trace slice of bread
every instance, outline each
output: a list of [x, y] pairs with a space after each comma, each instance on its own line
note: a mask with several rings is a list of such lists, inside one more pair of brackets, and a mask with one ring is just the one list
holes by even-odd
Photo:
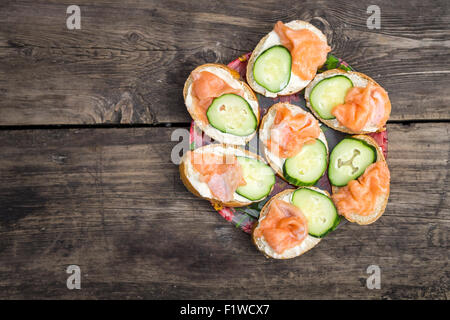
[[[360, 131], [359, 132], [355, 132], [344, 126], [336, 119], [330, 119], [328, 120], [322, 119], [312, 107], [310, 101], [310, 95], [313, 89], [321, 80], [332, 77], [336, 75], [345, 75], [352, 81], [354, 86], [361, 87], [366, 87], [369, 82], [374, 84], [380, 86], [377, 82], [365, 74], [353, 71], [346, 71], [339, 69], [332, 69], [316, 75], [316, 76], [308, 85], [305, 90], [305, 98], [307, 106], [311, 111], [318, 119], [329, 127], [335, 130], [351, 134], [364, 134], [376, 132], [386, 130], [383, 126], [379, 127], [371, 126], [367, 126]], [[390, 100], [389, 102], [389, 110], [391, 107]]]
[[[261, 39], [253, 51], [247, 66], [246, 78], [248, 83], [253, 90], [267, 97], [271, 97], [284, 96], [294, 94], [300, 91], [307, 86], [310, 80], [304, 80], [300, 78], [291, 71], [291, 77], [289, 83], [284, 89], [277, 93], [271, 92], [258, 84], [253, 77], [253, 67], [258, 56], [266, 50], [276, 45], [281, 45], [281, 40], [274, 30]], [[327, 38], [318, 28], [307, 22], [300, 20], [294, 20], [284, 25], [295, 30], [308, 29], [318, 36], [322, 41], [327, 42]]]
[[[285, 250], [282, 254], [279, 254], [273, 250], [264, 238], [264, 236], [258, 238], [254, 236], [254, 232], [258, 227], [260, 222], [264, 220], [269, 211], [271, 202], [275, 199], [283, 200], [290, 203], [292, 195], [296, 189], [287, 189], [277, 194], [270, 199], [264, 206], [261, 210], [258, 222], [255, 224], [252, 235], [252, 240], [258, 250], [262, 252], [265, 256], [269, 258], [280, 259], [288, 259], [296, 257], [301, 255], [316, 246], [321, 240], [321, 238], [317, 238], [309, 235], [297, 246], [290, 249]], [[315, 187], [300, 187], [301, 188], [305, 188], [317, 191], [329, 197], [330, 197], [329, 193], [323, 190], [319, 189]]]
[[[286, 159], [285, 158], [281, 158], [274, 154], [269, 151], [266, 145], [266, 141], [270, 138], [270, 129], [272, 125], [275, 118], [277, 106], [285, 106], [289, 108], [292, 112], [305, 114], [309, 112], [304, 110], [300, 107], [292, 104], [280, 102], [271, 106], [263, 117], [259, 131], [259, 137], [263, 144], [263, 153], [267, 161], [274, 171], [283, 179], [288, 182], [284, 177], [283, 172], [283, 165]], [[325, 145], [327, 149], [327, 155], [329, 149], [325, 135], [321, 129], [319, 138]]]
[[193, 81], [192, 73], [195, 72], [208, 71], [222, 78], [226, 83], [234, 88], [243, 90], [243, 97], [249, 104], [256, 118], [259, 126], [260, 113], [258, 99], [252, 90], [245, 82], [241, 81], [239, 73], [231, 69], [224, 65], [218, 64], [204, 64], [193, 70], [184, 84], [183, 94], [186, 107], [188, 111], [198, 127], [207, 135], [216, 141], [229, 144], [238, 145], [244, 145], [256, 135], [256, 131], [246, 136], [238, 136], [222, 132], [208, 124], [204, 123], [198, 119], [193, 111], [194, 107], [192, 96], [192, 87]]
[[[213, 196], [207, 184], [200, 181], [198, 172], [194, 170], [190, 160], [191, 152], [187, 152], [183, 157], [179, 166], [180, 177], [183, 183], [190, 192], [199, 197], [210, 201], [213, 205], [233, 207], [240, 207], [248, 205], [254, 202], [258, 202], [262, 200], [252, 201], [241, 196], [235, 192], [233, 201], [223, 202]], [[195, 149], [201, 152], [210, 152], [221, 155], [226, 154], [240, 156], [245, 156], [251, 158], [257, 159], [265, 163], [264, 159], [257, 155], [240, 147], [222, 144], [211, 144]]]
[[[384, 212], [387, 205], [388, 200], [389, 196], [389, 192], [385, 195], [380, 195], [376, 200], [376, 206], [374, 212], [366, 216], [363, 216], [355, 212], [350, 214], [346, 219], [351, 222], [355, 222], [361, 225], [367, 225], [372, 223], [376, 221]], [[351, 138], [362, 140], [371, 145], [374, 146], [377, 151], [377, 161], [383, 161], [387, 164], [385, 159], [381, 148], [372, 137], [365, 135], [355, 135]], [[339, 192], [340, 187], [332, 186], [332, 194]]]

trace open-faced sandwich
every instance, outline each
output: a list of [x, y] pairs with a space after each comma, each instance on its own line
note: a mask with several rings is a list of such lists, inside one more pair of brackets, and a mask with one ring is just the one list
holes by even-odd
[[307, 87], [305, 91], [305, 97], [307, 105], [314, 114], [324, 123], [328, 126], [336, 130], [353, 134], [359, 134], [383, 131], [391, 111], [391, 104], [387, 93], [381, 86], [368, 76], [358, 72], [349, 71], [345, 71], [338, 69], [334, 69], [318, 74], [314, 79]]
[[365, 135], [356, 135], [345, 138], [337, 144], [330, 154], [330, 159], [328, 171], [329, 180], [332, 186], [332, 198], [338, 210], [339, 214], [344, 216], [348, 220], [362, 225], [366, 225], [375, 222], [384, 212], [388, 201], [390, 186], [390, 173], [381, 149], [373, 138]]
[[253, 138], [256, 133], [259, 122], [259, 106], [257, 98], [251, 89], [245, 82], [241, 81], [239, 73], [223, 65], [217, 64], [204, 64], [193, 70], [185, 83], [183, 93], [186, 106], [188, 111], [198, 127], [208, 136], [219, 142], [236, 145], [244, 145]]
[[336, 209], [327, 192], [314, 187], [302, 187], [296, 190], [292, 189], [285, 190], [272, 197], [261, 210], [258, 222], [255, 226], [252, 235], [252, 239], [257, 248], [268, 257], [279, 259], [286, 259], [296, 257], [306, 252], [318, 244], [325, 235], [336, 228], [340, 220]]
[[305, 88], [314, 77], [318, 69], [326, 62], [327, 54], [331, 49], [327, 44], [326, 36], [318, 29], [310, 23], [299, 20], [295, 20], [285, 24], [280, 21], [276, 23], [273, 30], [259, 41], [249, 60], [246, 73], [247, 81], [253, 90], [267, 97], [274, 97], [293, 94], [298, 92]]
[[277, 103], [269, 108], [262, 120], [259, 132], [261, 141], [263, 142], [263, 152], [268, 162], [278, 175], [291, 184], [298, 186], [310, 186], [315, 184], [322, 176], [327, 168], [328, 156], [328, 145], [324, 134], [320, 127], [318, 122], [311, 113], [305, 111], [300, 107], [287, 103]]
[[190, 191], [195, 195], [208, 200], [215, 204], [234, 207], [246, 206], [254, 202], [261, 201], [269, 195], [275, 183], [275, 175], [273, 171], [265, 162], [262, 158], [255, 154], [238, 147], [221, 144], [212, 144], [187, 152], [184, 156], [179, 167], [181, 179], [186, 187]]

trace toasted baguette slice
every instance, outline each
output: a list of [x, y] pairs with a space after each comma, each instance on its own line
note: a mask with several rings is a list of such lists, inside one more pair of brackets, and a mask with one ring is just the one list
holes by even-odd
[[[262, 252], [267, 258], [282, 259], [288, 259], [296, 257], [301, 255], [316, 246], [321, 240], [321, 238], [317, 238], [307, 234], [307, 236], [302, 243], [297, 246], [290, 249], [285, 250], [282, 254], [279, 254], [273, 250], [265, 240], [263, 236], [257, 239], [254, 235], [254, 231], [258, 228], [259, 224], [266, 216], [268, 214], [271, 202], [275, 199], [279, 199], [291, 203], [292, 195], [296, 189], [287, 189], [277, 194], [270, 199], [264, 206], [261, 210], [258, 222], [255, 224], [252, 235], [252, 240], [258, 250]], [[307, 188], [315, 191], [320, 192], [329, 197], [330, 197], [329, 193], [323, 190], [319, 189], [315, 187], [299, 187], [302, 188]]]
[[259, 104], [257, 98], [252, 90], [245, 82], [241, 81], [239, 73], [231, 69], [224, 65], [218, 64], [205, 64], [198, 67], [192, 71], [185, 83], [183, 91], [184, 100], [188, 111], [198, 127], [207, 135], [216, 141], [229, 144], [238, 145], [244, 145], [256, 135], [256, 131], [247, 136], [238, 136], [222, 132], [209, 124], [205, 124], [198, 119], [193, 111], [194, 106], [192, 100], [192, 86], [193, 80], [192, 73], [195, 72], [208, 71], [220, 77], [229, 85], [237, 89], [243, 89], [244, 94], [243, 98], [248, 102], [256, 118], [258, 126], [259, 124], [260, 115], [259, 108]]
[[[263, 144], [263, 152], [266, 159], [269, 164], [276, 173], [284, 180], [289, 183], [285, 178], [283, 174], [283, 166], [286, 159], [285, 158], [281, 158], [274, 154], [269, 151], [266, 145], [266, 141], [270, 138], [270, 129], [274, 121], [276, 114], [276, 109], [278, 105], [283, 105], [289, 108], [292, 112], [297, 113], [302, 113], [304, 114], [309, 113], [300, 107], [292, 104], [280, 102], [271, 106], [266, 113], [262, 119], [259, 131], [259, 137]], [[321, 129], [320, 134], [318, 138], [323, 142], [326, 147], [328, 155], [329, 150], [327, 142], [325, 135]]]
[[[253, 90], [267, 97], [271, 97], [284, 96], [294, 94], [300, 91], [307, 86], [310, 80], [304, 80], [300, 78], [291, 71], [291, 76], [288, 84], [282, 91], [275, 93], [271, 92], [258, 84], [255, 80], [253, 74], [253, 67], [255, 62], [259, 55], [269, 48], [277, 45], [281, 45], [281, 41], [277, 33], [273, 30], [261, 39], [253, 51], [247, 66], [246, 78], [248, 83]], [[284, 25], [295, 30], [306, 29], [310, 30], [325, 42], [327, 42], [327, 38], [318, 28], [307, 22], [300, 20], [294, 20]]]
[[[367, 126], [362, 130], [358, 132], [353, 131], [339, 123], [338, 119], [322, 119], [312, 107], [310, 101], [310, 95], [313, 89], [321, 80], [332, 77], [336, 75], [345, 75], [352, 81], [354, 86], [362, 87], [366, 87], [369, 82], [374, 84], [380, 86], [377, 82], [365, 74], [353, 71], [346, 71], [339, 69], [332, 69], [316, 75], [316, 76], [308, 85], [305, 90], [305, 95], [306, 105], [311, 111], [318, 119], [329, 127], [339, 131], [351, 134], [364, 134], [382, 131], [385, 131], [384, 127]], [[389, 110], [391, 107], [390, 100], [389, 102]]]
[[[362, 216], [357, 213], [353, 213], [348, 217], [344, 217], [351, 222], [355, 222], [360, 225], [367, 225], [372, 223], [376, 221], [384, 212], [387, 205], [388, 200], [389, 196], [389, 192], [388, 194], [378, 197], [376, 201], [376, 207], [373, 213], [367, 216]], [[380, 161], [387, 163], [385, 159], [381, 148], [373, 138], [369, 136], [365, 135], [355, 135], [351, 138], [362, 140], [376, 148], [377, 154], [377, 162]], [[332, 186], [332, 194], [339, 192], [340, 187]], [[339, 208], [336, 206], [337, 210]]]
[[[187, 152], [183, 157], [179, 166], [180, 176], [183, 183], [190, 192], [199, 197], [210, 201], [214, 205], [220, 206], [237, 207], [247, 206], [252, 203], [261, 201], [262, 199], [252, 201], [234, 192], [234, 200], [227, 202], [223, 202], [213, 196], [207, 184], [199, 180], [199, 174], [193, 167], [190, 160], [191, 152]], [[204, 152], [211, 152], [220, 155], [228, 155], [243, 156], [259, 160], [265, 163], [264, 159], [257, 155], [240, 147], [221, 144], [210, 144], [197, 149]]]

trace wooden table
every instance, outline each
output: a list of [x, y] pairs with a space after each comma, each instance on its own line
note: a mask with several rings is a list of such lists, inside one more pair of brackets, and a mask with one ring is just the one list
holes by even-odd
[[[349, 1], [247, 1], [233, 4], [228, 1], [113, 1], [19, 0], [0, 3], [0, 298], [192, 298], [251, 299], [360, 298], [391, 299], [406, 298], [449, 299], [449, 252], [450, 200], [449, 196], [450, 116], [450, 7], [448, 1]], [[318, 247], [299, 258], [288, 261], [267, 260], [252, 246], [248, 235], [236, 229], [217, 214], [206, 201], [193, 197], [181, 184], [176, 166], [170, 160], [171, 149], [179, 141], [170, 141], [174, 128], [188, 128], [190, 119], [182, 101], [182, 86], [189, 72], [197, 65], [208, 62], [226, 63], [251, 50], [277, 20], [289, 21], [298, 18], [312, 22], [326, 33], [334, 53], [379, 82], [389, 91], [393, 108], [389, 125], [389, 163], [392, 173], [391, 198], [384, 216], [373, 225], [362, 227], [348, 223], [329, 235]], [[68, 30], [66, 26], [66, 8], [75, 2], [81, 9], [81, 30]], [[66, 267], [77, 264], [81, 269], [81, 290], [68, 290]], [[368, 265], [378, 265], [381, 270], [381, 290], [369, 290], [366, 285]], [[375, 3], [381, 8], [381, 29], [368, 29], [366, 8]]]

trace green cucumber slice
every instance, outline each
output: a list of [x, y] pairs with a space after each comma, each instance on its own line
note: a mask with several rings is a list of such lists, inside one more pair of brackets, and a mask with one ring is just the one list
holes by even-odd
[[283, 167], [283, 174], [287, 181], [297, 186], [309, 186], [313, 185], [321, 178], [325, 171], [327, 166], [327, 149], [324, 143], [318, 139], [316, 139], [315, 143], [304, 145], [299, 153], [293, 157], [286, 160]]
[[364, 141], [353, 138], [345, 138], [335, 146], [330, 155], [330, 159], [328, 171], [328, 176], [331, 184], [335, 186], [343, 186], [347, 185], [349, 181], [354, 180], [364, 173], [365, 169], [371, 164], [375, 162], [377, 157], [377, 153], [375, 148]]
[[302, 188], [295, 191], [292, 196], [292, 204], [299, 208], [306, 218], [308, 222], [308, 231], [311, 236], [322, 238], [328, 233], [336, 228], [340, 221], [340, 218], [332, 201], [329, 197], [317, 191], [306, 188]]
[[345, 102], [345, 97], [348, 90], [353, 87], [352, 81], [347, 77], [343, 75], [337, 75], [322, 80], [314, 86], [311, 92], [309, 97], [311, 106], [320, 117], [327, 120], [336, 118], [332, 114], [332, 109], [336, 106]]
[[266, 197], [271, 191], [272, 187], [275, 183], [275, 175], [272, 169], [268, 165], [261, 161], [256, 159], [246, 157], [238, 156], [237, 158], [240, 165], [242, 169], [244, 178], [246, 182], [246, 185], [239, 187], [235, 192], [248, 199], [253, 201], [262, 199]]
[[252, 109], [247, 101], [239, 95], [233, 94], [224, 94], [219, 97], [214, 99], [207, 111], [207, 117], [210, 125], [222, 132], [238, 136], [245, 136], [249, 135], [255, 131], [257, 127], [257, 119]]
[[291, 74], [291, 68], [292, 60], [291, 55], [288, 49], [280, 45], [276, 45], [266, 50], [257, 57], [253, 67], [253, 77], [258, 84], [273, 93], [279, 92], [287, 86], [289, 82]]

